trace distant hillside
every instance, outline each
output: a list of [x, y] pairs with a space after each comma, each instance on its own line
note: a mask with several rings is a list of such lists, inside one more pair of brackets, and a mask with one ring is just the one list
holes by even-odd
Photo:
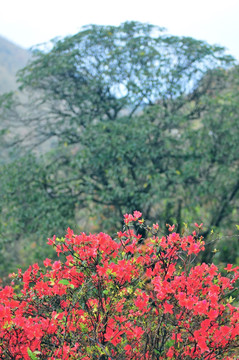
[[0, 94], [9, 91], [16, 89], [16, 72], [22, 68], [26, 65], [29, 58], [29, 54], [28, 51], [12, 43], [6, 39], [0, 36]]

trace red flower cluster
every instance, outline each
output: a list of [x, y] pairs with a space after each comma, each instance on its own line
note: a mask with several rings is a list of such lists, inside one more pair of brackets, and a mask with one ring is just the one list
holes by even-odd
[[171, 233], [164, 237], [158, 236], [159, 226], [145, 227], [149, 232], [147, 238], [143, 239], [133, 231], [135, 222], [142, 226], [141, 213], [136, 211], [133, 215], [125, 215], [125, 227], [114, 241], [109, 235], [102, 233], [94, 235], [75, 235], [72, 230], [68, 229], [65, 239], [50, 238], [48, 243], [55, 248], [59, 258], [64, 256], [64, 260], [52, 262], [49, 258], [44, 261], [44, 270], [34, 263], [25, 273], [12, 274], [12, 285], [0, 289], [0, 359], [61, 359], [68, 360], [81, 359], [85, 360], [98, 359], [160, 359], [236, 359], [235, 355], [239, 342], [239, 310], [233, 303], [232, 292], [236, 290], [235, 283], [239, 277], [239, 268], [229, 264], [226, 268], [227, 276], [222, 276], [215, 265], [204, 264], [193, 266], [194, 261], [199, 252], [204, 250], [204, 241], [196, 234], [182, 237], [173, 231], [174, 227], [170, 226]]

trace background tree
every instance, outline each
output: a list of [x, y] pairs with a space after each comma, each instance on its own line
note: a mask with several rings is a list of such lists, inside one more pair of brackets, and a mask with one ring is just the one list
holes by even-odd
[[[225, 222], [234, 218], [237, 200], [237, 162], [236, 158], [237, 138], [237, 69], [229, 70], [233, 63], [231, 57], [225, 55], [223, 48], [190, 38], [169, 36], [160, 28], [151, 25], [134, 22], [126, 22], [118, 27], [93, 25], [85, 28], [76, 35], [54, 42], [50, 51], [35, 50], [32, 62], [19, 73], [21, 100], [14, 98], [11, 106], [5, 106], [2, 116], [13, 130], [9, 139], [14, 137], [16, 153], [1, 170], [2, 194], [2, 215], [9, 230], [10, 213], [21, 228], [18, 232], [22, 238], [28, 239], [39, 230], [44, 239], [56, 227], [58, 236], [64, 233], [67, 222], [71, 222], [76, 230], [89, 218], [88, 227], [92, 231], [100, 225], [110, 231], [122, 214], [136, 209], [142, 211], [148, 219], [161, 219], [163, 225], [167, 222], [176, 222], [181, 231], [182, 220], [191, 221], [206, 219], [205, 235]], [[12, 231], [8, 238], [13, 240], [18, 237], [15, 228], [11, 226]], [[19, 165], [22, 175], [18, 177], [15, 172]], [[232, 133], [235, 140], [232, 146], [230, 139]], [[225, 162], [225, 154], [233, 160]], [[236, 126], [231, 131], [231, 120]], [[208, 259], [210, 261], [212, 253], [210, 248]]]

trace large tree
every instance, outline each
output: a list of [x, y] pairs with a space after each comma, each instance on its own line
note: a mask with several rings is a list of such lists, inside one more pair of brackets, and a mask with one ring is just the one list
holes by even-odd
[[[21, 100], [13, 99], [13, 103], [5, 107], [3, 118], [12, 119], [13, 135], [21, 135], [14, 139], [16, 151], [13, 161], [3, 167], [1, 173], [4, 195], [1, 206], [4, 219], [10, 219], [10, 214], [14, 209], [14, 221], [21, 225], [29, 235], [39, 230], [43, 235], [52, 231], [51, 221], [58, 226], [59, 233], [64, 232], [66, 222], [70, 220], [79, 224], [81, 219], [90, 216], [91, 228], [107, 219], [107, 227], [128, 211], [141, 210], [147, 218], [162, 220], [162, 224], [168, 221], [176, 221], [181, 230], [182, 220], [190, 221], [206, 217], [206, 235], [212, 226], [218, 227], [233, 211], [237, 197], [237, 163], [235, 155], [238, 107], [236, 101], [226, 101], [231, 91], [237, 96], [236, 86], [231, 90], [230, 85], [234, 80], [227, 68], [232, 65], [232, 58], [225, 55], [223, 48], [190, 38], [167, 35], [161, 28], [136, 22], [127, 22], [119, 26], [88, 26], [74, 36], [53, 42], [51, 51], [35, 49], [32, 62], [19, 73]], [[233, 146], [228, 139], [231, 135], [230, 118], [235, 124]], [[223, 162], [223, 151], [233, 156], [233, 162]], [[19, 164], [24, 176], [15, 178], [14, 172]], [[218, 132], [224, 148], [217, 142]], [[230, 181], [224, 180], [231, 172]], [[222, 139], [226, 130], [227, 140]], [[16, 131], [17, 123], [21, 131]]]

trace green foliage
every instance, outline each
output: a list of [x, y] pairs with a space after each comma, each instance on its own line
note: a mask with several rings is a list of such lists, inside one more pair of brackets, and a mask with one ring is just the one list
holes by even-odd
[[37, 360], [38, 359], [36, 355], [29, 349], [27, 351], [29, 356], [31, 360]]
[[[45, 186], [45, 177], [47, 177], [47, 167], [44, 162], [30, 155], [24, 157], [3, 165], [0, 169], [1, 183], [1, 198], [0, 202], [1, 210], [1, 214], [0, 231], [2, 239], [0, 245], [0, 249], [2, 256], [0, 271], [4, 274], [7, 267], [10, 270], [15, 270], [16, 265], [26, 267], [29, 263], [45, 256], [49, 256], [49, 250], [46, 245], [47, 233], [48, 229], [52, 226], [53, 231], [52, 236], [59, 228], [59, 234], [63, 234], [68, 225], [67, 220], [69, 216], [74, 216], [72, 201], [71, 197], [68, 201], [64, 202], [65, 193], [62, 193], [61, 197], [55, 198], [48, 185], [47, 192]], [[43, 236], [40, 236], [40, 231], [43, 231]], [[11, 245], [13, 240], [15, 240], [14, 246]], [[14, 260], [14, 264], [10, 265]]]
[[[52, 231], [62, 234], [67, 223], [76, 228], [89, 218], [88, 228], [94, 231], [102, 224], [104, 230], [111, 231], [124, 213], [138, 209], [152, 220], [160, 218], [163, 225], [167, 222], [177, 222], [179, 231], [183, 230], [182, 218], [189, 222], [205, 219], [205, 237], [210, 233], [211, 228], [219, 228], [237, 221], [235, 212], [238, 204], [238, 163], [237, 159], [238, 139], [238, 67], [231, 68], [233, 58], [224, 54], [224, 49], [190, 38], [169, 36], [160, 28], [136, 22], [126, 22], [118, 27], [93, 25], [86, 27], [76, 35], [54, 42], [51, 51], [46, 52], [36, 49], [31, 63], [18, 74], [22, 92], [28, 92], [29, 98], [25, 96], [20, 105], [17, 100], [4, 108], [2, 118], [12, 119], [13, 134], [16, 121], [23, 127], [16, 145], [14, 157], [3, 166], [0, 174], [1, 178], [2, 240], [6, 231], [12, 232], [8, 239], [16, 240], [19, 236], [29, 240], [34, 234], [41, 234], [42, 240]], [[211, 261], [212, 253], [210, 245], [206, 261]]]

